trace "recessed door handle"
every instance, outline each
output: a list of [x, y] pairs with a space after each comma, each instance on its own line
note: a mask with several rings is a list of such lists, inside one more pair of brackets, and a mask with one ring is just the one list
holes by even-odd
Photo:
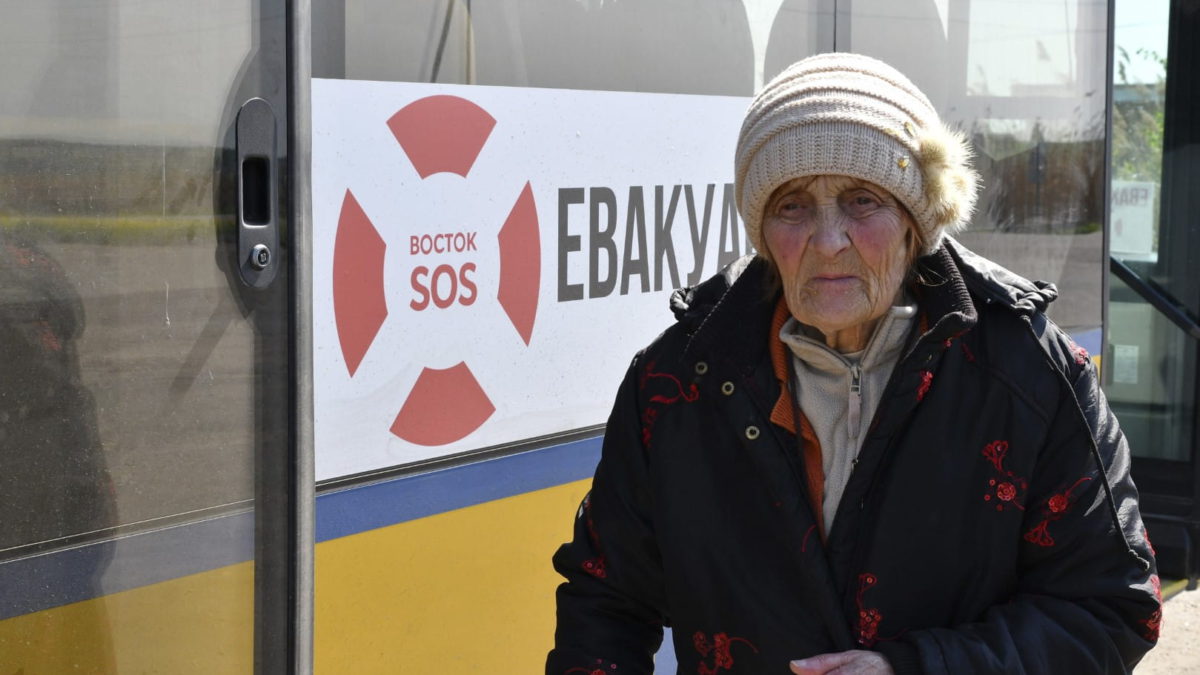
[[276, 147], [277, 124], [274, 111], [268, 102], [260, 98], [252, 98], [244, 103], [239, 111], [236, 124], [236, 140], [238, 184], [238, 266], [241, 277], [246, 284], [255, 288], [264, 288], [270, 285], [277, 273], [279, 263], [278, 206], [278, 173]]

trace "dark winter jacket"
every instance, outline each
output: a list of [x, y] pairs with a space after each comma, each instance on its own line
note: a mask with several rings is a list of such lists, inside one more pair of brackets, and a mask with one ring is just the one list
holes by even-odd
[[794, 434], [769, 420], [782, 391], [769, 357], [771, 316], [777, 300], [764, 293], [765, 262], [747, 257], [698, 287], [677, 293], [672, 304], [679, 321], [634, 359], [617, 396], [591, 491], [578, 512], [574, 538], [554, 556], [555, 568], [569, 580], [558, 589], [558, 629], [546, 673], [649, 673], [665, 625], [672, 626], [680, 673], [787, 673], [789, 660], [855, 648], [881, 651], [898, 673], [1109, 673], [1129, 670], [1156, 641], [1160, 607], [1157, 578], [1129, 473], [1129, 448], [1101, 392], [1091, 359], [1042, 313], [1058, 293], [1052, 285], [1027, 281], [951, 242], [920, 261], [916, 294], [924, 331], [895, 366], [826, 539], [822, 540], [808, 495], [801, 450]]

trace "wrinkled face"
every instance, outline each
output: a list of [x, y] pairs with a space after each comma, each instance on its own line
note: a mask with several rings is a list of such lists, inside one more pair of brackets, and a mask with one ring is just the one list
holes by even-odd
[[831, 345], [844, 352], [863, 348], [875, 326], [897, 296], [909, 264], [908, 233], [913, 224], [904, 207], [889, 193], [875, 184], [846, 176], [823, 175], [792, 180], [776, 190], [767, 205], [763, 221], [763, 237], [777, 266], [788, 309], [797, 320], [820, 330]]

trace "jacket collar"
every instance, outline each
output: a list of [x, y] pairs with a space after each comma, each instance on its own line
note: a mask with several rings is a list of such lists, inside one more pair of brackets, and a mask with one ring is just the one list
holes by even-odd
[[719, 351], [730, 356], [740, 370], [748, 371], [764, 357], [768, 344], [766, 337], [779, 293], [768, 295], [765, 285], [768, 269], [766, 261], [755, 256], [746, 256], [733, 263], [720, 273], [694, 289], [677, 292], [671, 301], [678, 319], [695, 328], [684, 352], [685, 358]]
[[1042, 281], [1032, 281], [974, 253], [947, 235], [943, 248], [949, 253], [950, 257], [970, 291], [989, 302], [996, 302], [1019, 314], [1028, 315], [1044, 311], [1058, 296], [1058, 290], [1053, 283]]
[[927, 329], [918, 340], [918, 345], [942, 342], [970, 330], [978, 321], [978, 311], [966, 279], [946, 244], [933, 253], [918, 259], [915, 264], [917, 276], [911, 291], [917, 299], [920, 312]]
[[865, 347], [858, 352], [842, 353], [832, 348], [817, 334], [808, 334], [803, 326], [793, 318], [786, 322], [779, 332], [779, 337], [795, 357], [812, 369], [836, 375], [845, 375], [855, 364], [865, 372], [873, 370], [881, 363], [894, 363], [900, 355], [908, 339], [912, 336], [916, 306], [910, 299], [906, 298], [898, 304], [889, 307], [879, 320]]

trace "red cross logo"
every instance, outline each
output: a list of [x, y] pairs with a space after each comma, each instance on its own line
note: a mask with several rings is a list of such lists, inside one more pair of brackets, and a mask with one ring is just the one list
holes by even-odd
[[[389, 314], [384, 281], [385, 255], [389, 244], [347, 188], [339, 216], [333, 255], [333, 295], [335, 320], [341, 351], [350, 376], [354, 377]], [[457, 96], [437, 95], [422, 98], [402, 108], [385, 122], [422, 180], [439, 173], [456, 174], [466, 182], [497, 121], [477, 104]], [[480, 427], [496, 409], [464, 359], [446, 369], [424, 367], [396, 415], [389, 431], [403, 440], [423, 446], [444, 445], [462, 439]], [[540, 280], [540, 244], [536, 204], [528, 180], [495, 236], [500, 258], [499, 283], [495, 298], [525, 345], [530, 344], [537, 312]], [[474, 262], [454, 266], [446, 263], [414, 266], [411, 279], [418, 296], [400, 313], [436, 311], [454, 306], [471, 307], [481, 294], [473, 278]], [[468, 251], [486, 242], [486, 233], [449, 233], [437, 235], [387, 232], [391, 236], [407, 234], [411, 250], [434, 257], [444, 251]], [[392, 319], [409, 321], [420, 314]]]

